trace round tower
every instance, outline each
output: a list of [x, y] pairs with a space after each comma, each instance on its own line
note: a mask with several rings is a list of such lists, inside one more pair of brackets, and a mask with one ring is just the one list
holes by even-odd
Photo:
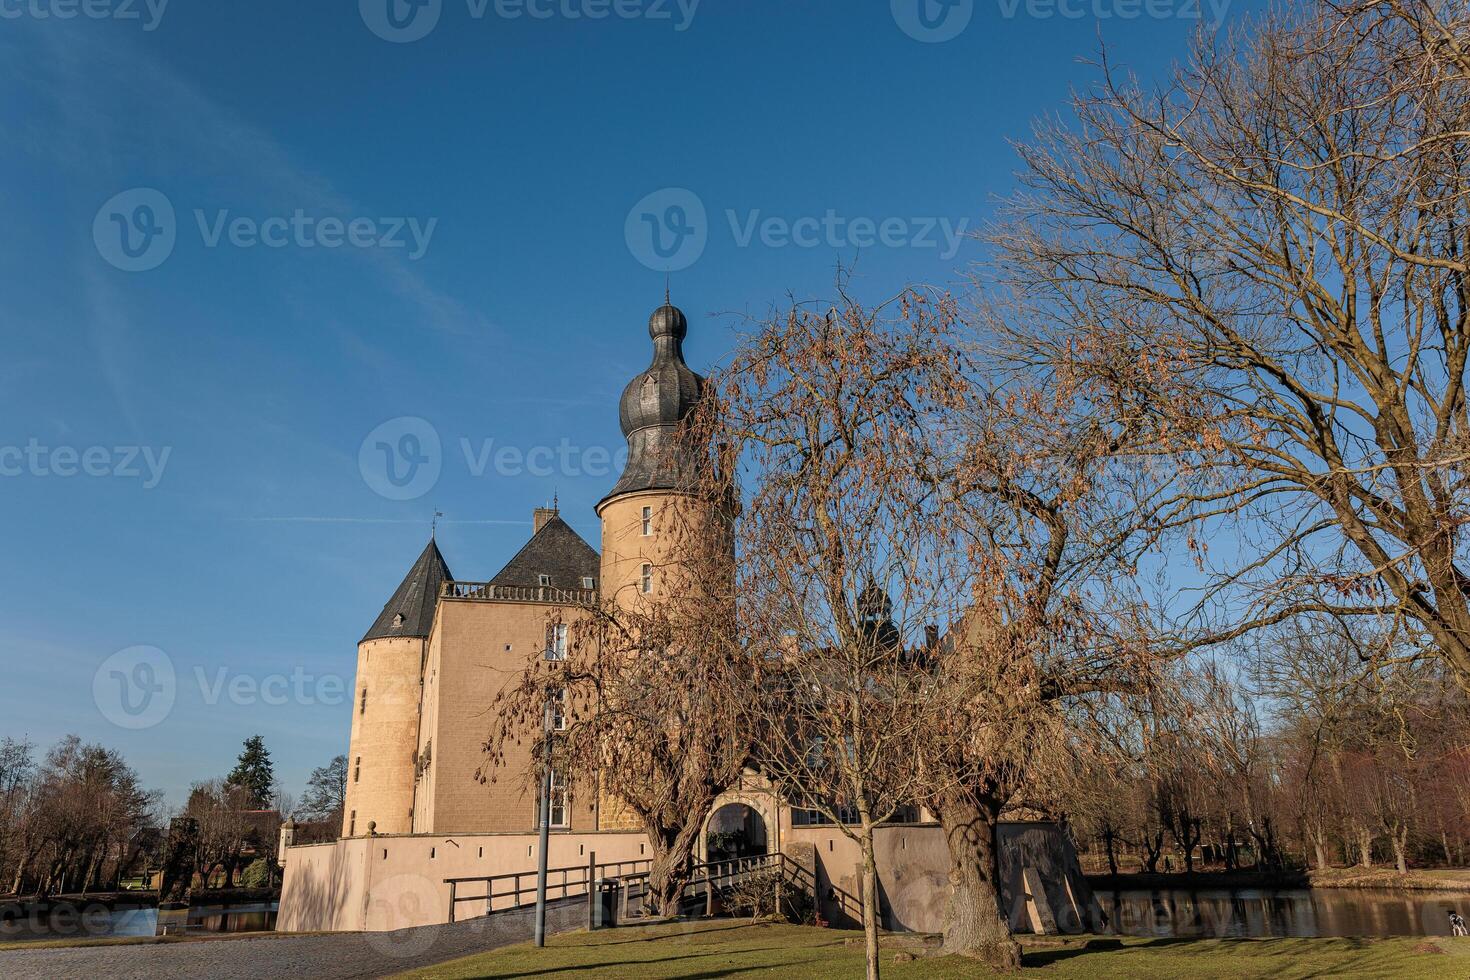
[[652, 364], [628, 383], [620, 399], [620, 424], [630, 452], [622, 477], [595, 509], [602, 523], [601, 593], [625, 608], [637, 610], [671, 593], [683, 591], [677, 581], [674, 554], [691, 529], [717, 518], [690, 493], [698, 463], [681, 450], [678, 438], [679, 425], [694, 409], [704, 391], [704, 380], [683, 361], [682, 344], [688, 329], [686, 316], [668, 302], [653, 312], [648, 327], [653, 346]]
[[371, 831], [380, 834], [411, 833], [415, 797], [423, 672], [435, 611], [442, 584], [453, 579], [435, 541], [431, 540], [358, 646], [342, 837], [365, 836]]

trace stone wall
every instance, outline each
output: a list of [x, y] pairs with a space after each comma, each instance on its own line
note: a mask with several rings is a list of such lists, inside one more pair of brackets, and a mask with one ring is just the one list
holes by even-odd
[[[450, 890], [444, 879], [523, 872], [534, 880], [538, 834], [529, 833], [474, 835], [410, 835], [352, 839], [287, 849], [277, 932], [298, 932], [323, 930], [380, 932], [449, 921]], [[551, 868], [585, 868], [594, 851], [599, 864], [648, 858], [643, 834], [606, 833], [598, 834], [552, 833], [547, 859]], [[482, 903], [461, 903], [457, 916], [461, 920], [484, 912]], [[463, 885], [460, 895], [482, 894], [483, 885]], [[553, 887], [561, 876], [551, 875]]]
[[[348, 930], [385, 931], [449, 921], [449, 889], [444, 879], [521, 872], [535, 878], [537, 834], [415, 835], [356, 839], [287, 849], [278, 931]], [[1054, 823], [1005, 823], [1000, 828], [1003, 895], [1014, 931], [1023, 932], [1078, 932], [1094, 905], [1069, 840]], [[929, 823], [880, 827], [875, 838], [883, 925], [895, 931], [940, 932], [948, 889], [948, 855], [941, 829]], [[834, 827], [785, 827], [779, 844], [793, 862], [812, 871], [822, 916], [837, 926], [859, 923], [860, 855], [857, 846]], [[599, 864], [649, 858], [644, 834], [631, 832], [556, 833], [550, 837], [549, 866], [583, 868], [594, 851]], [[465, 919], [485, 911], [478, 903], [462, 903], [456, 918]], [[482, 886], [465, 885], [459, 894], [477, 894]]]
[[[1069, 839], [1056, 824], [1045, 822], [1004, 823], [999, 827], [1002, 897], [1013, 930], [1020, 932], [1077, 932], [1094, 904]], [[879, 896], [883, 927], [896, 931], [941, 932], [948, 891], [948, 851], [941, 828], [932, 824], [905, 824], [879, 827], [874, 842], [879, 874]], [[787, 827], [782, 828], [784, 850], [796, 857], [809, 847], [815, 857], [819, 906], [824, 918], [836, 925], [860, 925], [861, 855], [858, 845], [835, 827]]]

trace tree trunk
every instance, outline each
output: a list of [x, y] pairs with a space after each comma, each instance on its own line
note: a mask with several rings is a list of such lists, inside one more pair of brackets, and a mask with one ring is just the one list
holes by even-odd
[[1395, 831], [1390, 834], [1391, 842], [1395, 858], [1396, 871], [1404, 875], [1408, 871], [1406, 857], [1407, 831]]
[[1325, 834], [1322, 830], [1309, 831], [1314, 851], [1315, 865], [1318, 870], [1325, 870], [1330, 866], [1326, 848]]
[[693, 870], [693, 836], [703, 821], [696, 822], [695, 829], [661, 826], [645, 821], [645, 832], [653, 852], [647, 884], [646, 907], [654, 914], [661, 916], [674, 916], [679, 914], [682, 900]]
[[1358, 865], [1369, 869], [1373, 866], [1372, 851], [1372, 833], [1366, 829], [1359, 829], [1357, 833]]
[[1115, 836], [1111, 827], [1104, 829], [1104, 839], [1105, 843], [1107, 860], [1111, 875], [1116, 876], [1119, 874], [1115, 848]]
[[1145, 831], [1142, 841], [1142, 845], [1144, 849], [1143, 865], [1146, 872], [1150, 874], [1156, 874], [1158, 862], [1162, 854], [1163, 838], [1163, 831], [1159, 830], [1151, 840]]
[[1021, 966], [1021, 947], [1013, 939], [1000, 897], [1000, 877], [996, 827], [1002, 802], [994, 793], [956, 788], [936, 800], [935, 807], [948, 845], [950, 860], [949, 878], [951, 887], [944, 920], [943, 952], [978, 957], [995, 969], [1010, 971]]
[[862, 872], [862, 910], [864, 931], [866, 974], [867, 980], [879, 980], [880, 972], [878, 934], [878, 882], [873, 840], [873, 827], [864, 813], [860, 845], [863, 859]]

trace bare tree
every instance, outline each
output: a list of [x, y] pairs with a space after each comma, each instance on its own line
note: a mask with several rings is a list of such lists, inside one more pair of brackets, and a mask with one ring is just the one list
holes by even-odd
[[[570, 781], [572, 793], [598, 797], [604, 826], [623, 817], [646, 833], [652, 853], [647, 902], [655, 914], [676, 915], [694, 866], [695, 851], [715, 798], [738, 780], [750, 756], [752, 680], [733, 634], [729, 517], [722, 500], [697, 498], [702, 489], [691, 476], [687, 507], [669, 507], [663, 534], [672, 542], [658, 572], [661, 588], [658, 602], [632, 602], [624, 596], [607, 596], [596, 604], [554, 612], [547, 627], [568, 626], [565, 655], [551, 660], [538, 652], [498, 695], [489, 712], [494, 721], [485, 744], [487, 762], [476, 774], [482, 781], [495, 777], [511, 745], [529, 739], [537, 759], [545, 759], [544, 721], [548, 704], [553, 704], [552, 767]], [[527, 778], [539, 779], [541, 769], [533, 766]]]
[[954, 351], [935, 335], [936, 322], [907, 296], [872, 311], [850, 301], [826, 311], [797, 305], [759, 325], [711, 382], [712, 395], [696, 421], [702, 443], [719, 447], [722, 464], [711, 469], [717, 496], [740, 491], [741, 517], [735, 528], [737, 623], [749, 673], [757, 677], [754, 765], [792, 805], [819, 813], [857, 844], [862, 856], [862, 908], [868, 977], [878, 977], [878, 909], [874, 830], [920, 797], [926, 780], [917, 746], [932, 722], [933, 679], [925, 664], [934, 651], [930, 628], [952, 617], [947, 584], [939, 582], [941, 496], [922, 478], [937, 424], [956, 389]]
[[[1218, 640], [1308, 612], [1408, 625], [1470, 685], [1470, 581], [1465, 565], [1470, 439], [1464, 384], [1470, 333], [1465, 280], [1470, 171], [1464, 136], [1470, 105], [1464, 17], [1443, 4], [1373, 0], [1363, 3], [1286, 5], [1223, 35], [1202, 36], [1166, 88], [1148, 92], [1104, 62], [1099, 84], [1074, 99], [1075, 125], [1045, 125], [1021, 152], [1028, 191], [1014, 204], [1013, 221], [997, 232], [1001, 276], [1033, 312], [1013, 339], [1028, 359], [1040, 359], [1110, 387], [1154, 431], [1159, 452], [1183, 462], [1173, 496], [1153, 513], [1160, 526], [1195, 521], [1194, 550], [1212, 577], [1199, 617], [1215, 612]], [[1227, 526], [1238, 529], [1243, 546], [1211, 555], [1207, 538]]]
[[[872, 829], [908, 802], [922, 802], [938, 815], [951, 849], [951, 888], [945, 928], [945, 947], [1012, 968], [1020, 961], [1000, 900], [996, 827], [1001, 811], [1023, 788], [1035, 797], [1087, 747], [1089, 725], [1075, 723], [1147, 684], [1148, 645], [1138, 643], [1140, 610], [1121, 571], [1143, 545], [1107, 493], [1128, 446], [1128, 425], [1090, 417], [1078, 389], [1044, 389], [1019, 378], [994, 379], [976, 372], [962, 341], [953, 302], [913, 291], [872, 309], [849, 298], [839, 281], [840, 304], [824, 312], [799, 305], [759, 326], [717, 381], [719, 432], [709, 442], [725, 447], [727, 477], [741, 467], [742, 517], [736, 532], [740, 633], [767, 678], [758, 764], [796, 802], [834, 817], [865, 853], [865, 894], [873, 888]], [[865, 905], [870, 961], [876, 970], [876, 909]]]
[[[348, 775], [348, 761], [346, 755], [337, 755], [325, 766], [314, 769], [308, 778], [307, 789], [300, 802], [301, 813], [308, 819], [340, 823], [345, 804], [345, 798]], [[278, 800], [277, 808], [285, 816], [290, 812], [285, 800]]]

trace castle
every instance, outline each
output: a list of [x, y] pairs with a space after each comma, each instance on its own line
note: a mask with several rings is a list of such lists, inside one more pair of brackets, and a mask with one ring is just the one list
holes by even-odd
[[[331, 843], [295, 846], [283, 830], [284, 881], [277, 927], [280, 931], [339, 930], [388, 931], [455, 920], [455, 882], [480, 882], [496, 874], [524, 879], [537, 864], [539, 802], [530, 743], [507, 749], [499, 779], [476, 780], [491, 725], [486, 713], [501, 687], [518, 679], [533, 656], [558, 657], [595, 600], [641, 612], [684, 588], [676, 575], [674, 528], [713, 519], [681, 486], [691, 464], [681, 454], [676, 431], [700, 400], [706, 384], [684, 361], [681, 344], [689, 328], [684, 314], [666, 301], [649, 319], [652, 362], [626, 385], [618, 408], [630, 455], [619, 480], [595, 508], [602, 525], [600, 555], [550, 507], [535, 510], [531, 539], [487, 582], [458, 581], [432, 537], [358, 645], [342, 837]], [[855, 841], [811, 812], [785, 805], [753, 771], [716, 799], [698, 845], [699, 857], [709, 859], [716, 839], [725, 855], [782, 853], [808, 869], [819, 911], [831, 922], [855, 920], [861, 859]], [[1072, 847], [1055, 823], [1002, 824], [1000, 856], [1004, 893], [1012, 898], [1012, 926], [1056, 932], [1057, 916], [1069, 908], [1077, 918], [1089, 898]], [[888, 929], [938, 930], [948, 892], [948, 850], [941, 827], [931, 821], [886, 824], [875, 833], [883, 923]], [[553, 771], [547, 857], [553, 869], [647, 860], [648, 841], [624, 808], [608, 804], [598, 787], [575, 784]]]
[[[537, 801], [517, 776], [535, 764], [526, 745], [505, 759], [506, 775], [484, 785], [471, 777], [483, 762], [481, 749], [489, 728], [484, 712], [502, 685], [524, 669], [530, 653], [558, 654], [586, 606], [601, 595], [628, 604], [656, 601], [669, 541], [668, 527], [674, 509], [688, 505], [679, 489], [675, 430], [700, 398], [704, 380], [684, 362], [681, 346], [689, 328], [684, 313], [666, 302], [649, 318], [652, 364], [626, 385], [619, 406], [621, 428], [628, 442], [629, 459], [619, 481], [595, 508], [602, 524], [601, 558], [553, 508], [535, 510], [532, 538], [487, 582], [457, 581], [432, 538], [358, 646], [343, 838], [374, 834], [514, 832], [536, 827]], [[550, 826], [557, 830], [606, 830], [597, 799], [575, 801], [562, 774], [554, 772]]]

